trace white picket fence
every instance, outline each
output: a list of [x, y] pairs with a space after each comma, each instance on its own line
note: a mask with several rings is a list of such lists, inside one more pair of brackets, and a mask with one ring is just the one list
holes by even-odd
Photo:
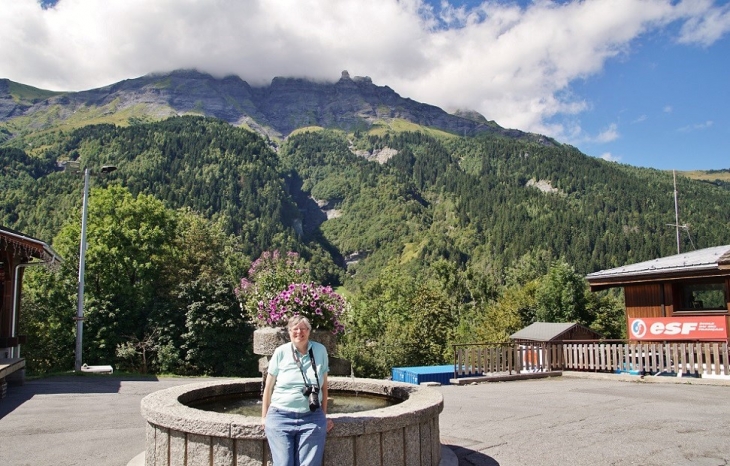
[[556, 343], [522, 344], [476, 344], [454, 345], [454, 371], [457, 378], [469, 375], [504, 374], [563, 370], [603, 372], [624, 372], [636, 374], [656, 374], [665, 373], [681, 375], [730, 376], [730, 357], [727, 342], [648, 342], [644, 343], [628, 342], [565, 342]]

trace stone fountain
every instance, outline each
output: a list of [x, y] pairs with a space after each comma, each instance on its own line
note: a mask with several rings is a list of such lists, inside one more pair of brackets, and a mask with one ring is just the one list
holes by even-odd
[[[262, 379], [252, 378], [226, 381], [211, 381], [174, 387], [150, 394], [142, 400], [142, 414], [147, 423], [145, 462], [146, 466], [170, 466], [175, 465], [198, 466], [236, 466], [271, 465], [270, 455], [260, 417], [206, 411], [192, 407], [197, 401], [234, 396], [260, 396]], [[443, 397], [438, 391], [431, 388], [383, 380], [328, 376], [331, 392], [378, 395], [401, 401], [397, 404], [377, 409], [353, 413], [329, 414], [336, 426], [326, 436], [324, 466], [438, 466], [441, 458], [439, 427], [439, 415], [443, 408]], [[282, 338], [278, 335], [255, 339], [255, 353], [264, 355], [259, 366], [268, 365], [267, 353], [279, 345], [270, 340]], [[331, 367], [341, 373], [346, 370], [349, 374], [349, 365], [331, 358]], [[271, 335], [277, 332], [267, 330]]]

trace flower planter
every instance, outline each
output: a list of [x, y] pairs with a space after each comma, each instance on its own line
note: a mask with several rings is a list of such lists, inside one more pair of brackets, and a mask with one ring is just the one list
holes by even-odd
[[265, 356], [271, 356], [277, 347], [289, 341], [288, 333], [286, 329], [281, 327], [264, 327], [255, 330], [253, 336], [253, 350], [254, 354]]

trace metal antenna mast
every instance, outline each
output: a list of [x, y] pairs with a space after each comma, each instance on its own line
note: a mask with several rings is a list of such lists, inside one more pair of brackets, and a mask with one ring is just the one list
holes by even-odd
[[675, 224], [669, 224], [666, 226], [674, 226], [676, 230], [677, 254], [681, 254], [680, 247], [680, 228], [686, 230], [691, 244], [694, 249], [694, 244], [692, 240], [691, 236], [689, 232], [689, 225], [685, 224], [681, 226], [679, 222], [678, 205], [678, 194], [676, 182], [676, 170], [673, 170], [674, 186], [674, 194], [675, 216]]
[[676, 170], [673, 170], [674, 194], [675, 216], [676, 237], [677, 245], [677, 253], [680, 254], [680, 233], [679, 229], [680, 227], [679, 223], [678, 206], [678, 195], [676, 181]]

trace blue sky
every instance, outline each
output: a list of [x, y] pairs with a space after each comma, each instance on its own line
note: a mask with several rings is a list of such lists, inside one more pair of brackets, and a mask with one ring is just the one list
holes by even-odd
[[730, 91], [730, 0], [565, 0], [561, 1], [455, 0], [197, 0], [42, 0], [0, 0], [0, 77], [50, 90], [81, 90], [104, 86], [124, 79], [182, 68], [196, 68], [220, 77], [234, 73], [254, 85], [267, 84], [274, 76], [295, 76], [334, 81], [344, 69], [354, 76], [370, 76], [375, 84], [389, 86], [403, 96], [451, 110], [462, 108], [474, 109], [503, 126], [544, 134], [575, 146], [588, 155], [636, 166], [681, 170], [730, 168]]
[[584, 152], [597, 156], [607, 153], [624, 163], [640, 166], [677, 170], [730, 168], [730, 99], [728, 91], [730, 80], [730, 41], [727, 37], [707, 47], [673, 44], [669, 33], [662, 32], [649, 35], [636, 41], [629, 56], [624, 59], [606, 62], [602, 73], [572, 83], [573, 91], [591, 101], [591, 109], [580, 115], [582, 127], [590, 134], [597, 134], [615, 124], [616, 138], [607, 142], [581, 141], [576, 145]]

